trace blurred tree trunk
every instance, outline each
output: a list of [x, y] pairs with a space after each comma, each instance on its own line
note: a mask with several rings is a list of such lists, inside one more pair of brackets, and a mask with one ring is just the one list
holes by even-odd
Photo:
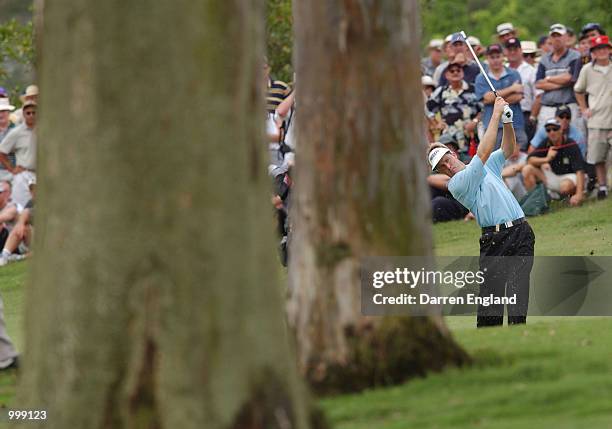
[[269, 199], [269, 183], [264, 164], [262, 75], [263, 1], [226, 2], [221, 0], [136, 2], [115, 0], [46, 1], [44, 13], [39, 140], [39, 212], [37, 216], [36, 255], [27, 300], [27, 349], [17, 401], [21, 408], [48, 409], [48, 420], [32, 427], [59, 428], [252, 429], [321, 427], [312, 423], [287, 339]]
[[392, 383], [452, 364], [461, 365], [469, 358], [451, 338], [440, 317], [365, 319], [360, 312], [360, 261], [363, 256], [431, 256], [432, 247], [429, 192], [426, 186], [426, 149], [423, 134], [423, 100], [420, 87], [418, 6], [415, 1], [394, 0], [333, 2], [306, 0], [294, 3], [296, 50], [298, 117], [298, 146], [290, 273], [289, 321], [296, 334], [299, 367], [317, 391], [355, 390], [381, 383]]

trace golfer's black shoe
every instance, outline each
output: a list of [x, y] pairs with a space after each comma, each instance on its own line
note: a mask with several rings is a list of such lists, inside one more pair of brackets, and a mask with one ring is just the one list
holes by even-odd
[[478, 316], [477, 319], [477, 328], [487, 327], [498, 326], [502, 326], [503, 324], [503, 316]]
[[508, 325], [515, 325], [522, 324], [526, 324], [526, 317], [524, 316], [509, 316], [508, 319]]
[[607, 198], [608, 194], [606, 190], [599, 190], [597, 194], [597, 199], [599, 200], [603, 200]]

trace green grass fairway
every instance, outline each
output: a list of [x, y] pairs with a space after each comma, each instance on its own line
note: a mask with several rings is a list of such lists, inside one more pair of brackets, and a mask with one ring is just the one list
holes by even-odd
[[[612, 197], [604, 201], [591, 201], [579, 208], [573, 208], [558, 204], [554, 211], [543, 216], [529, 218], [529, 222], [535, 233], [536, 237], [535, 256], [572, 256], [591, 255], [608, 256], [612, 255]], [[445, 223], [436, 224], [434, 228], [434, 238], [436, 253], [441, 256], [479, 255], [479, 244], [480, 230], [475, 222], [454, 221]]]
[[500, 429], [575, 429], [579, 428], [600, 429], [612, 429], [612, 360], [610, 356], [612, 338], [609, 334], [612, 324], [611, 319], [583, 319], [577, 318], [561, 320], [541, 318], [524, 327], [454, 330], [456, 338], [476, 360], [476, 366], [463, 370], [451, 370], [409, 382], [401, 386], [369, 391], [359, 394], [328, 398], [321, 401], [324, 410], [336, 429], [404, 429], [408, 428], [431, 429], [495, 428]]

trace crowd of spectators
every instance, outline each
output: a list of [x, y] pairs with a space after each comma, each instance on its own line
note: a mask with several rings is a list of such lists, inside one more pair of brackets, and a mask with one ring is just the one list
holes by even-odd
[[[547, 198], [565, 199], [573, 206], [591, 196], [603, 199], [608, 195], [607, 178], [608, 158], [612, 141], [612, 73], [610, 63], [610, 44], [603, 28], [595, 23], [586, 24], [576, 38], [572, 30], [561, 24], [553, 24], [545, 35], [536, 41], [520, 40], [520, 35], [510, 22], [497, 25], [495, 43], [485, 46], [475, 37], [468, 37], [469, 42], [482, 64], [497, 93], [509, 103], [514, 115], [513, 125], [518, 145], [515, 152], [506, 162], [502, 175], [519, 202], [528, 201], [531, 194], [539, 187]], [[474, 156], [490, 119], [495, 97], [461, 33], [453, 33], [442, 39], [432, 39], [427, 46], [427, 55], [421, 62], [425, 128], [428, 142], [439, 142], [447, 146], [465, 163]], [[292, 168], [294, 164], [296, 105], [294, 82], [286, 83], [272, 78], [268, 61], [264, 58], [264, 72], [266, 88], [266, 135], [269, 152], [268, 172], [274, 184], [272, 203], [276, 211], [281, 259], [286, 265], [290, 230], [289, 211], [292, 184]], [[469, 211], [454, 199], [447, 190], [448, 176], [432, 174], [427, 178], [431, 189], [434, 221], [474, 218]], [[501, 132], [496, 147], [501, 145]]]
[[19, 260], [30, 254], [29, 248], [33, 234], [33, 224], [34, 198], [36, 183], [36, 116], [39, 91], [37, 85], [30, 85], [18, 98], [21, 105], [19, 109], [11, 103], [10, 93], [0, 86], [0, 250], [0, 267], [15, 260]]
[[[517, 141], [517, 151], [507, 160], [502, 175], [520, 204], [533, 204], [534, 199], [529, 196], [542, 188], [546, 206], [550, 198], [565, 200], [572, 206], [580, 205], [586, 198], [607, 199], [612, 141], [612, 70], [610, 54], [612, 46], [603, 28], [597, 23], [586, 23], [578, 34], [564, 24], [552, 24], [546, 34], [536, 41], [522, 40], [512, 23], [502, 23], [496, 27], [496, 42], [484, 47], [476, 37], [467, 38], [497, 93], [509, 103], [514, 115], [513, 125]], [[461, 33], [453, 33], [443, 39], [432, 39], [427, 46], [427, 55], [421, 62], [425, 130], [428, 141], [446, 144], [463, 162], [469, 162], [474, 155], [490, 119], [495, 97]], [[446, 187], [448, 177], [432, 173], [428, 180], [431, 190], [434, 222], [473, 217], [466, 209], [453, 199]], [[496, 147], [501, 145], [501, 132]]]

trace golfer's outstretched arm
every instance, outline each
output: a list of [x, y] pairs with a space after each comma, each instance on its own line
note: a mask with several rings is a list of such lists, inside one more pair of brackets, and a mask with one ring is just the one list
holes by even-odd
[[511, 122], [509, 123], [504, 123], [503, 127], [502, 150], [505, 158], [508, 159], [513, 153], [515, 148], [516, 142], [516, 138], [513, 126]]
[[483, 164], [487, 161], [490, 155], [493, 151], [496, 143], [499, 123], [504, 106], [507, 104], [502, 97], [497, 97], [493, 107], [493, 112], [488, 127], [478, 148], [477, 155], [479, 157]]

